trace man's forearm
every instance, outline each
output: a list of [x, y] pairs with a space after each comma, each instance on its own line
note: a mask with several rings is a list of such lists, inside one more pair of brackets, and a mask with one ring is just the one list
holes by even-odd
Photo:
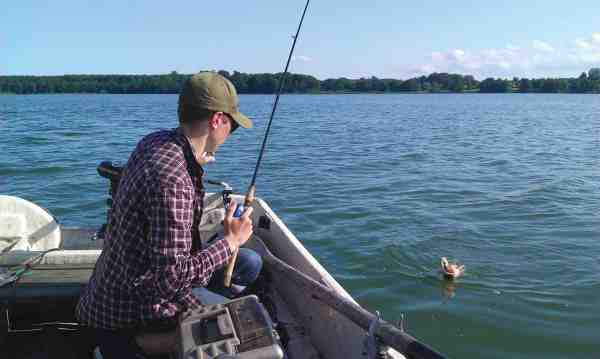
[[197, 262], [195, 271], [196, 277], [196, 281], [201, 283], [202, 285], [206, 285], [210, 279], [213, 272], [226, 265], [229, 261], [233, 252], [228, 242], [228, 241], [218, 238], [212, 244], [198, 253], [192, 258], [198, 261]]

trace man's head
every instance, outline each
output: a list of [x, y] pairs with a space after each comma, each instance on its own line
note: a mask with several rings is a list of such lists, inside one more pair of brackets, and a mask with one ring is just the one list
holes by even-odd
[[239, 126], [246, 128], [252, 127], [252, 121], [238, 110], [238, 97], [235, 88], [231, 82], [224, 77], [214, 72], [199, 72], [186, 81], [180, 93], [178, 110], [179, 122], [193, 142], [196, 151], [213, 154], [229, 135]]
[[236, 90], [234, 86], [229, 80], [215, 72], [201, 72], [194, 75], [184, 83], [183, 87], [180, 93], [179, 100], [178, 114], [180, 123], [184, 124], [209, 119], [215, 112], [222, 112], [235, 122], [239, 126], [246, 128], [251, 128], [252, 124], [251, 120], [239, 111], [239, 102]]

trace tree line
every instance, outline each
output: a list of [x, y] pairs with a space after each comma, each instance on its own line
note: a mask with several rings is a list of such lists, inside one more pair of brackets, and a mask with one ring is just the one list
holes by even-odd
[[[575, 78], [546, 78], [534, 79], [522, 78], [504, 79], [488, 78], [478, 82], [472, 75], [437, 73], [403, 80], [395, 79], [382, 79], [375, 77], [355, 79], [342, 78], [321, 80], [309, 75], [289, 73], [283, 91], [287, 93], [351, 93], [390, 92], [394, 93], [407, 92], [471, 92], [494, 93], [520, 92], [547, 93], [600, 93], [600, 68], [593, 68]], [[0, 93], [27, 94], [56, 93], [108, 93], [115, 94], [138, 93], [177, 94], [183, 83], [191, 75], [174, 72], [163, 75], [74, 75], [52, 76], [0, 76]], [[218, 72], [233, 82], [240, 94], [272, 94], [277, 91], [282, 73], [269, 73], [249, 74], [236, 71], [232, 73], [222, 70]]]
[[515, 78], [511, 80], [488, 78], [481, 82], [479, 88], [479, 92], [490, 93], [508, 93], [506, 92], [537, 93], [600, 93], [600, 68], [594, 68], [582, 73], [578, 78], [547, 78], [543, 79]]

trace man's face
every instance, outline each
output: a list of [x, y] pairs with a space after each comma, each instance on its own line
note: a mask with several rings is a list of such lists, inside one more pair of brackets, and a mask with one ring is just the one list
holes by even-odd
[[224, 143], [231, 133], [237, 128], [237, 124], [231, 117], [231, 116], [223, 112], [216, 112], [210, 120], [210, 131], [209, 140], [206, 147], [207, 152], [216, 152], [219, 146]]

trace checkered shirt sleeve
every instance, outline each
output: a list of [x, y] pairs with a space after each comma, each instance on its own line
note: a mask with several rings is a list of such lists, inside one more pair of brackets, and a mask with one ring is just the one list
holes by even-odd
[[147, 294], [168, 300], [174, 300], [178, 294], [186, 293], [179, 299], [184, 301], [187, 307], [193, 307], [200, 304], [191, 293], [192, 284], [207, 285], [213, 272], [228, 263], [231, 253], [226, 241], [217, 241], [210, 246], [194, 255], [190, 255], [192, 241], [193, 207], [194, 203], [192, 190], [179, 180], [172, 183], [162, 183], [157, 191], [152, 191], [148, 216], [150, 220], [150, 266], [155, 274], [152, 282], [146, 284], [145, 289], [154, 292]]

